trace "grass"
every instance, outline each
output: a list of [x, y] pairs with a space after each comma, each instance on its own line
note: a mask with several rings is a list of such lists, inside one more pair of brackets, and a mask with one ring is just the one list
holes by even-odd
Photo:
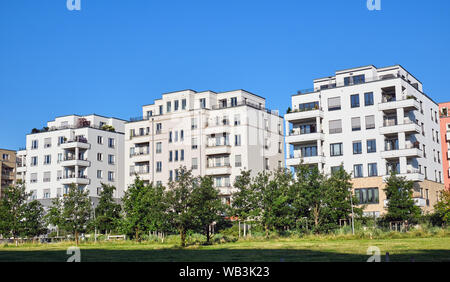
[[[191, 245], [185, 248], [180, 248], [175, 242], [166, 243], [146, 242], [138, 243], [131, 241], [101, 242], [87, 242], [80, 245], [81, 253], [81, 260], [85, 262], [211, 262], [278, 262], [282, 261], [305, 262], [315, 261], [324, 262], [365, 262], [369, 257], [366, 252], [369, 246], [375, 246], [380, 248], [383, 262], [386, 252], [390, 252], [390, 261], [422, 261], [426, 262], [443, 261], [450, 262], [450, 236], [414, 237], [371, 239], [350, 237], [346, 236], [307, 236], [303, 238], [277, 238], [266, 240], [258, 238], [212, 245]], [[0, 262], [64, 262], [70, 256], [66, 254], [66, 249], [75, 243], [64, 242], [49, 244], [25, 244], [17, 247], [13, 245], [0, 245]]]

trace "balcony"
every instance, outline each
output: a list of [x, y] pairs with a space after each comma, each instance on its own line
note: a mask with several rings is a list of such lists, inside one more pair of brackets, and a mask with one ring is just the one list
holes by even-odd
[[421, 131], [421, 127], [417, 124], [414, 122], [410, 120], [405, 120], [404, 124], [398, 124], [395, 122], [385, 122], [381, 128], [380, 126], [380, 134], [386, 135], [391, 134], [400, 133], [398, 132], [413, 133], [420, 133]]
[[304, 165], [311, 165], [316, 164], [325, 163], [325, 158], [322, 154], [322, 156], [317, 156], [303, 157], [303, 158], [299, 156], [291, 156], [291, 157], [286, 159], [286, 165], [289, 166], [299, 166], [303, 162]]
[[[428, 203], [429, 205], [429, 201], [428, 199], [420, 198], [413, 198], [414, 202], [416, 206], [423, 207], [427, 206]], [[386, 209], [389, 202], [389, 200], [387, 199], [385, 200], [384, 201], [384, 206]]]
[[75, 141], [69, 141], [65, 143], [60, 144], [61, 148], [64, 149], [72, 149], [76, 148], [83, 149], [88, 149], [90, 148], [90, 144], [85, 141], [79, 141], [81, 140]]
[[420, 106], [419, 102], [414, 99], [410, 98], [411, 99], [406, 99], [395, 101], [389, 101], [383, 102], [378, 105], [378, 109], [381, 111], [391, 110], [395, 110], [399, 108], [405, 108], [405, 110], [419, 110]]
[[74, 176], [76, 175], [66, 175], [60, 180], [62, 185], [66, 184], [69, 185], [71, 184], [86, 185], [90, 184], [90, 179], [86, 178], [88, 177], [84, 175], [81, 175], [77, 177]]
[[[407, 181], [421, 182], [425, 180], [425, 179], [424, 175], [417, 170], [408, 170], [408, 172], [404, 174], [397, 174], [398, 177], [405, 177]], [[383, 181], [386, 181], [390, 176], [391, 175], [387, 175], [383, 176]]]
[[230, 154], [231, 152], [231, 145], [214, 145], [210, 144], [206, 146], [205, 150], [205, 154], [207, 155], [226, 154]]
[[423, 151], [416, 147], [412, 146], [407, 146], [407, 148], [403, 149], [397, 149], [381, 151], [381, 157], [385, 159], [393, 158], [406, 157], [423, 157]]
[[90, 161], [82, 159], [77, 159], [74, 157], [65, 157], [61, 163], [61, 166], [66, 167], [77, 166], [81, 166], [86, 167], [90, 166]]
[[227, 175], [232, 173], [232, 169], [230, 165], [224, 165], [222, 166], [208, 166], [206, 169], [206, 174], [209, 175]]
[[289, 113], [285, 115], [285, 119], [290, 122], [300, 121], [306, 119], [310, 119], [314, 118], [319, 117], [323, 118], [324, 114], [322, 109], [311, 109], [313, 110], [308, 110], [293, 112]]
[[325, 134], [316, 132], [312, 133], [307, 133], [291, 132], [289, 136], [286, 136], [286, 143], [291, 144], [297, 144], [314, 141], [320, 140], [324, 140], [324, 135]]

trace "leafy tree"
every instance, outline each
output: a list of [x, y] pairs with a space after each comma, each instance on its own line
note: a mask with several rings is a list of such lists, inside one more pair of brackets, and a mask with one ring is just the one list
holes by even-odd
[[432, 216], [433, 221], [438, 224], [446, 226], [450, 221], [450, 190], [445, 190], [442, 192], [442, 196], [439, 201], [435, 204], [434, 209], [434, 213]]
[[27, 237], [36, 237], [46, 233], [47, 229], [45, 225], [44, 216], [44, 209], [40, 202], [35, 200], [28, 203], [25, 207], [24, 214], [23, 227], [22, 234]]
[[235, 180], [234, 187], [237, 191], [233, 193], [233, 199], [232, 206], [230, 210], [231, 215], [240, 219], [246, 221], [253, 219], [259, 216], [259, 200], [257, 192], [252, 184], [252, 181], [250, 175], [250, 171], [245, 171], [243, 170], [239, 176]]
[[62, 217], [62, 212], [63, 204], [60, 198], [56, 198], [52, 200], [52, 204], [48, 210], [44, 217], [44, 219], [47, 224], [48, 225], [57, 227], [56, 228], [58, 233], [58, 235], [61, 227], [62, 229], [64, 220]]
[[412, 198], [413, 192], [413, 181], [407, 181], [405, 177], [401, 177], [397, 176], [395, 172], [392, 172], [390, 176], [386, 181], [386, 186], [384, 190], [386, 194], [388, 200], [387, 207], [387, 212], [384, 217], [384, 220], [388, 222], [397, 221], [408, 221], [408, 223], [415, 223], [418, 219], [421, 214], [421, 209], [415, 205], [414, 199]]
[[123, 208], [124, 214], [122, 220], [122, 229], [129, 234], [133, 234], [136, 241], [139, 241], [141, 233], [146, 231], [146, 220], [148, 208], [144, 201], [146, 190], [145, 192], [146, 187], [143, 181], [137, 177], [136, 178], [134, 184], [130, 185], [126, 192], [122, 200], [123, 204]]
[[144, 201], [143, 206], [146, 207], [145, 226], [147, 231], [170, 231], [171, 227], [169, 223], [168, 206], [166, 198], [165, 189], [162, 185], [155, 185], [151, 184], [146, 187], [145, 192], [143, 200]]
[[201, 224], [200, 220], [195, 215], [193, 196], [194, 187], [199, 184], [197, 179], [192, 176], [192, 172], [184, 167], [180, 167], [178, 170], [178, 179], [169, 183], [169, 190], [167, 193], [168, 208], [171, 216], [172, 225], [180, 232], [181, 246], [186, 246], [186, 235], [188, 231], [198, 228]]
[[64, 197], [62, 203], [62, 211], [61, 216], [63, 220], [60, 223], [65, 230], [75, 235], [76, 244], [78, 245], [79, 241], [79, 233], [85, 232], [89, 223], [91, 219], [91, 204], [88, 191], [84, 191], [78, 187], [74, 184], [69, 185], [68, 193]]
[[116, 189], [115, 187], [110, 185], [102, 184], [102, 189], [100, 193], [99, 203], [95, 209], [95, 216], [94, 223], [95, 225], [101, 233], [111, 232], [112, 230], [116, 230], [118, 223], [120, 219], [120, 214], [121, 208], [120, 204], [116, 203], [113, 197], [114, 192]]
[[210, 230], [209, 226], [214, 222], [217, 222], [221, 220], [225, 209], [225, 207], [221, 200], [219, 196], [219, 191], [213, 187], [213, 181], [210, 176], [207, 176], [199, 178], [200, 185], [195, 185], [192, 194], [192, 199], [194, 211], [194, 215], [198, 220], [200, 224], [200, 229], [206, 236], [208, 244], [210, 241]]
[[8, 187], [4, 189], [2, 197], [0, 201], [0, 232], [3, 236], [7, 237], [12, 236], [17, 244], [18, 244], [17, 238], [22, 234], [25, 229], [25, 224], [24, 224], [27, 207], [27, 200], [32, 194], [25, 191], [25, 184], [16, 184], [18, 185]]

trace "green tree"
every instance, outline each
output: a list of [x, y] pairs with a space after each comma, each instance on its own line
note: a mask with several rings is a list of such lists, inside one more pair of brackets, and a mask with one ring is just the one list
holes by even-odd
[[48, 210], [44, 217], [45, 222], [50, 226], [54, 226], [56, 228], [58, 236], [60, 230], [63, 226], [64, 218], [63, 220], [62, 213], [62, 204], [63, 204], [60, 198], [55, 198], [52, 200], [52, 204]]
[[3, 236], [8, 237], [12, 236], [18, 245], [17, 237], [22, 235], [25, 229], [25, 217], [27, 209], [27, 201], [31, 194], [26, 192], [25, 185], [20, 183], [14, 186], [7, 187], [3, 190], [2, 197], [0, 200], [0, 232]]
[[434, 208], [434, 212], [432, 216], [433, 221], [437, 224], [447, 226], [450, 221], [450, 190], [444, 190], [440, 199], [435, 205]]
[[230, 210], [230, 215], [236, 217], [240, 220], [247, 221], [255, 218], [259, 216], [259, 200], [257, 192], [252, 184], [252, 180], [250, 176], [251, 171], [246, 171], [242, 170], [240, 175], [236, 177], [234, 184], [235, 191], [232, 196], [232, 204]]
[[166, 198], [165, 190], [164, 186], [160, 185], [156, 185], [156, 186], [152, 183], [146, 187], [143, 200], [144, 201], [143, 206], [146, 207], [146, 213], [144, 222], [146, 230], [151, 231], [170, 231], [170, 225], [168, 211], [168, 206]]
[[384, 217], [384, 220], [388, 222], [397, 221], [408, 221], [408, 223], [416, 223], [421, 214], [421, 209], [415, 205], [414, 199], [412, 198], [413, 192], [413, 181], [407, 181], [405, 177], [401, 177], [397, 176], [393, 171], [389, 177], [386, 181], [386, 186], [384, 190], [386, 194], [388, 200], [387, 207], [387, 212]]
[[210, 176], [207, 176], [199, 178], [200, 185], [196, 185], [193, 190], [192, 195], [193, 206], [194, 210], [193, 214], [198, 220], [200, 224], [200, 228], [201, 232], [205, 234], [207, 239], [207, 243], [211, 242], [210, 241], [210, 226], [213, 222], [217, 222], [221, 220], [225, 211], [225, 207], [221, 200], [219, 196], [219, 191], [213, 187], [213, 180]]
[[47, 229], [45, 225], [44, 214], [45, 216], [44, 209], [40, 202], [35, 200], [28, 203], [25, 208], [24, 213], [23, 227], [22, 234], [27, 237], [33, 237], [33, 238], [46, 233]]
[[138, 241], [140, 240], [140, 235], [147, 230], [146, 222], [148, 207], [145, 203], [146, 186], [142, 180], [136, 177], [135, 182], [129, 186], [123, 197], [122, 201], [124, 214], [122, 220], [122, 229], [128, 234], [133, 235], [135, 240]]
[[102, 188], [100, 194], [99, 202], [95, 210], [95, 216], [94, 223], [95, 225], [101, 233], [112, 232], [110, 231], [116, 230], [120, 219], [121, 206], [115, 201], [113, 197], [116, 187], [110, 185], [102, 184]]
[[192, 176], [192, 172], [184, 167], [180, 167], [178, 170], [178, 178], [174, 181], [169, 182], [169, 190], [167, 193], [168, 208], [171, 216], [171, 221], [174, 227], [179, 231], [181, 242], [181, 246], [186, 246], [186, 235], [188, 231], [198, 228], [201, 224], [200, 220], [195, 215], [195, 211], [193, 197], [193, 192], [196, 185], [199, 185], [198, 180]]
[[79, 234], [86, 231], [91, 219], [91, 202], [89, 196], [89, 192], [81, 189], [74, 184], [69, 185], [68, 193], [64, 197], [62, 203], [62, 211], [61, 215], [63, 220], [60, 222], [65, 230], [73, 234], [74, 234], [77, 246], [79, 243]]

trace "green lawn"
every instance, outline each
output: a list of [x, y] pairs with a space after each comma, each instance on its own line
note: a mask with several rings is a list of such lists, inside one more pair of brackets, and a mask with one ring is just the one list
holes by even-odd
[[[133, 261], [137, 262], [152, 261], [161, 262], [165, 261], [174, 262], [220, 262], [255, 261], [270, 262], [289, 261], [302, 262], [317, 261], [324, 262], [347, 261], [364, 262], [370, 257], [366, 254], [368, 246], [377, 246], [381, 251], [383, 262], [386, 252], [390, 252], [390, 261], [445, 261], [450, 262], [450, 237], [432, 237], [430, 238], [376, 239], [285, 239], [262, 241], [246, 241], [242, 240], [232, 243], [227, 243], [210, 246], [202, 246], [194, 245], [183, 249], [173, 244], [120, 242], [85, 243], [80, 245], [81, 253], [81, 260], [87, 262], [124, 262]], [[0, 245], [0, 261], [46, 262], [50, 261], [63, 262], [67, 260], [66, 249], [74, 244], [66, 243], [56, 243], [54, 244], [25, 245], [17, 247]]]

